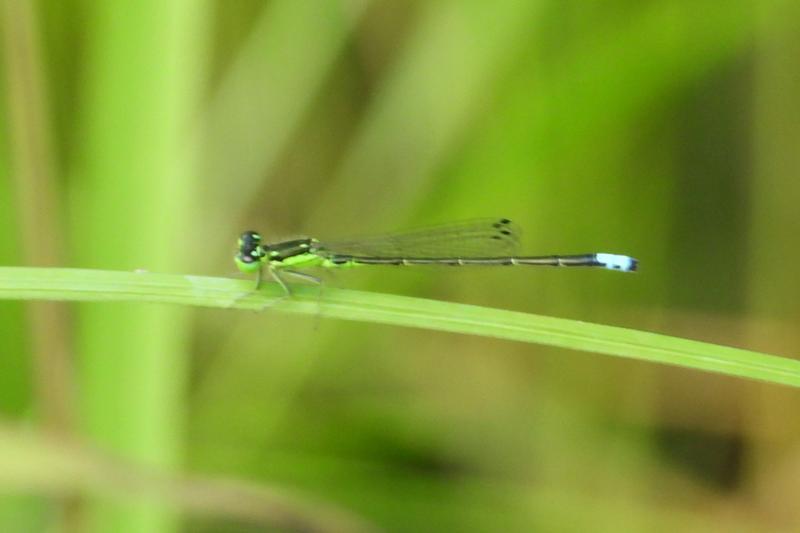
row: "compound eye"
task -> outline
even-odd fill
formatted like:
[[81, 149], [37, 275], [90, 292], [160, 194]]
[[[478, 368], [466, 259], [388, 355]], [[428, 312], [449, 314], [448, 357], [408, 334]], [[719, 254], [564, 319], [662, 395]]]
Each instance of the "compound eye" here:
[[261, 238], [260, 234], [254, 231], [245, 231], [240, 235], [239, 240], [239, 248], [252, 248], [261, 243]]

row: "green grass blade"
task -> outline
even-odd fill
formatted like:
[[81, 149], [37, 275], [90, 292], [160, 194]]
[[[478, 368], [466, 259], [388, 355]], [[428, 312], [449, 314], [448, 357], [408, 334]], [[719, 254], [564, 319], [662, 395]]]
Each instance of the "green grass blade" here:
[[469, 334], [566, 348], [679, 366], [792, 386], [800, 386], [800, 362], [788, 358], [636, 330], [483, 307], [385, 294], [326, 288], [321, 299], [316, 287], [294, 286], [292, 298], [283, 298], [280, 287], [268, 283], [257, 293], [249, 293], [253, 281], [182, 275], [67, 269], [2, 267], [0, 271], [0, 299], [38, 299], [42, 300], [155, 302], [237, 309], [269, 309], [295, 313], [318, 314], [327, 317]]
[[[141, 262], [165, 270], [183, 271], [189, 259], [172, 244], [192, 227], [200, 184], [196, 177], [197, 137], [190, 134], [200, 129], [195, 120], [205, 87], [206, 60], [208, 56], [210, 3], [202, 0], [155, 1], [149, 0], [85, 3], [86, 38], [81, 40], [80, 88], [77, 94], [75, 123], [70, 126], [71, 147], [69, 188], [70, 236], [70, 258], [82, 265], [134, 268]], [[143, 465], [166, 467], [183, 463], [185, 398], [190, 326], [187, 308], [121, 306], [83, 306], [76, 312], [74, 334], [82, 434], [90, 440]], [[141, 506], [120, 503], [92, 497], [86, 511], [86, 532], [124, 531], [128, 533], [177, 532], [181, 527], [172, 511], [153, 501]]]

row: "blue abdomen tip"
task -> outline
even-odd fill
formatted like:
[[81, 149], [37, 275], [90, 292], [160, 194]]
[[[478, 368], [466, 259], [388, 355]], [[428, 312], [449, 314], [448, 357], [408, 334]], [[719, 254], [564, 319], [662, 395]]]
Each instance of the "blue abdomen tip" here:
[[629, 272], [635, 271], [637, 268], [638, 261], [630, 256], [604, 253], [599, 253], [595, 255], [597, 262], [607, 269]]

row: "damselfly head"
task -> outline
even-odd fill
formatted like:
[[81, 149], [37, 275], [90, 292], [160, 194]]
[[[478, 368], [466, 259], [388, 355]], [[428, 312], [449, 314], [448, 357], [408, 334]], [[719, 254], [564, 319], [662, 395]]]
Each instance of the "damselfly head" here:
[[258, 270], [261, 265], [261, 259], [265, 256], [265, 252], [261, 244], [261, 237], [259, 233], [254, 231], [245, 231], [240, 236], [238, 242], [238, 251], [234, 258], [238, 268], [244, 272], [253, 272]]

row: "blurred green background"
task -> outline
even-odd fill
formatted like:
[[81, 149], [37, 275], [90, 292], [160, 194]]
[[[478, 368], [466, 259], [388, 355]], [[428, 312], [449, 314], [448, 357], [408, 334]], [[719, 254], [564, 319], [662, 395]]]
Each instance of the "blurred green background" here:
[[[507, 216], [524, 227], [523, 248], [533, 254], [607, 251], [635, 255], [642, 263], [637, 276], [581, 269], [358, 269], [326, 279], [335, 286], [419, 296], [617, 325], [793, 356], [800, 345], [800, 280], [796, 275], [800, 153], [800, 3], [793, 0], [434, 0], [2, 0], [3, 102], [0, 113], [0, 260], [4, 265], [59, 266], [237, 276], [232, 260], [237, 233], [252, 227], [274, 240], [304, 234], [333, 239], [482, 216]], [[791, 389], [633, 361], [489, 339], [291, 315], [127, 304], [55, 305], [1, 302], [0, 410], [11, 435], [48, 435], [54, 453], [78, 443], [144, 469], [252, 483], [324, 505], [336, 507], [388, 531], [800, 531], [800, 394]], [[261, 531], [266, 525], [106, 495], [40, 487], [33, 479], [0, 475], [0, 531]]]

